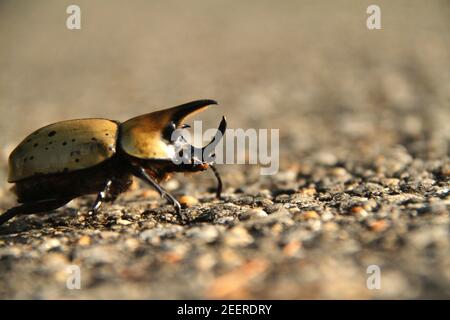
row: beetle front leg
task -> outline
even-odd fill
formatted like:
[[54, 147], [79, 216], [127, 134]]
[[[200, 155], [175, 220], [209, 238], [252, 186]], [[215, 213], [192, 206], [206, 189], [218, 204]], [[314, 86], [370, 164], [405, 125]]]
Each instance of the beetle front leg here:
[[209, 166], [212, 170], [217, 180], [216, 198], [219, 199], [221, 199], [221, 194], [223, 187], [223, 185], [221, 177], [219, 172], [215, 166], [213, 165], [209, 165]]
[[146, 172], [144, 168], [140, 167], [135, 167], [135, 172], [134, 172], [137, 177], [140, 178], [146, 182], [157, 190], [161, 197], [165, 197], [168, 201], [170, 201], [175, 208], [177, 214], [181, 215], [181, 206], [179, 202], [169, 193], [161, 186]]

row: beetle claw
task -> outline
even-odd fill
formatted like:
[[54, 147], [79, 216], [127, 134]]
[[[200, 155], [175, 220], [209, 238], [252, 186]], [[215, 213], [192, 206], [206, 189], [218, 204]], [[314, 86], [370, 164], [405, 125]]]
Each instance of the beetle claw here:
[[181, 215], [181, 209], [182, 211], [180, 203], [176, 200], [175, 200], [173, 204], [175, 208], [176, 213], [179, 215]]

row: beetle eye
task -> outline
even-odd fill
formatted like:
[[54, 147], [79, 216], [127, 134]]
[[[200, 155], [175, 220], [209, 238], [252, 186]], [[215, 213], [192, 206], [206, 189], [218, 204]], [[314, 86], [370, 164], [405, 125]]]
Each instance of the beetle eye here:
[[176, 126], [174, 122], [172, 120], [166, 127], [163, 131], [162, 135], [164, 139], [168, 140], [166, 141], [171, 141], [172, 135], [176, 128]]

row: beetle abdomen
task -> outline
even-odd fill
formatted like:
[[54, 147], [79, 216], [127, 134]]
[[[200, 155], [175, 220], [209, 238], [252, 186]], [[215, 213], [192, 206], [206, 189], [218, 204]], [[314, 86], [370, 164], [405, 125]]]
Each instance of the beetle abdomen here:
[[122, 162], [118, 157], [114, 156], [100, 164], [90, 168], [64, 174], [57, 174], [38, 176], [16, 182], [13, 190], [18, 198], [18, 202], [23, 203], [52, 199], [73, 198], [84, 195], [97, 193], [104, 190], [106, 182], [111, 178], [114, 182], [112, 188], [111, 193], [117, 195], [127, 190], [131, 183], [131, 176]]
[[9, 158], [9, 171], [8, 182], [16, 182], [33, 176], [71, 172], [92, 167], [103, 162], [115, 155], [118, 130], [118, 123], [105, 119], [80, 119], [58, 122], [42, 128], [31, 134], [22, 141], [11, 154]]

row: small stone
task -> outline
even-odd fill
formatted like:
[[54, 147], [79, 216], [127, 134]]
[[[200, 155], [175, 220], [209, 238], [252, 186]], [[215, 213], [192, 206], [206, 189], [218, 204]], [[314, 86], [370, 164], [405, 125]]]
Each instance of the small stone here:
[[273, 235], [277, 235], [281, 234], [282, 230], [283, 232], [283, 226], [279, 223], [274, 224], [271, 228], [271, 231]]
[[283, 207], [279, 208], [278, 209], [278, 210], [272, 213], [270, 216], [275, 218], [276, 217], [289, 217], [290, 215], [290, 214], [289, 210]]
[[316, 193], [316, 189], [314, 188], [304, 188], [302, 189], [301, 189], [299, 193], [302, 195], [307, 196], [314, 196]]
[[47, 251], [59, 248], [61, 246], [61, 242], [57, 239], [53, 239], [55, 238], [51, 239], [50, 239], [44, 242], [41, 247], [43, 250]]
[[194, 227], [190, 229], [186, 232], [186, 236], [187, 236], [193, 239], [200, 240], [201, 242], [210, 243], [216, 240], [219, 235], [219, 231], [218, 231], [217, 227], [210, 225], [205, 225], [207, 226], [199, 227]]
[[118, 237], [120, 235], [117, 232], [113, 231], [102, 231], [100, 234], [100, 236], [104, 239], [110, 239]]
[[180, 253], [175, 251], [171, 251], [165, 253], [161, 256], [163, 261], [170, 264], [175, 264], [179, 262], [184, 258], [184, 254], [180, 254]]
[[253, 279], [265, 272], [269, 264], [266, 260], [258, 259], [254, 259], [238, 267], [237, 268], [218, 277], [214, 280], [209, 288], [207, 288], [206, 295], [208, 299], [248, 299], [247, 291], [246, 289]]
[[373, 231], [376, 232], [381, 232], [387, 229], [388, 225], [388, 222], [385, 220], [379, 220], [377, 221], [372, 222], [369, 224], [369, 228]]
[[141, 194], [142, 197], [147, 199], [148, 198], [155, 198], [159, 197], [159, 195], [157, 191], [150, 189], [146, 189], [148, 190], [143, 190]]
[[235, 226], [225, 233], [224, 241], [226, 245], [233, 247], [236, 247], [245, 246], [252, 243], [253, 242], [253, 238], [248, 232], [246, 229], [240, 226]]
[[297, 171], [293, 170], [286, 170], [288, 171], [283, 171], [278, 173], [275, 177], [276, 180], [279, 181], [283, 182], [290, 181], [295, 181], [295, 180], [297, 176]]
[[195, 263], [197, 268], [201, 270], [202, 271], [206, 271], [211, 269], [216, 264], [216, 260], [213, 254], [209, 253], [206, 253], [197, 258], [197, 259]]
[[364, 208], [360, 206], [355, 206], [357, 207], [352, 207], [351, 210], [350, 210], [353, 215], [359, 218], [362, 218], [367, 217], [368, 213], [367, 212]]
[[173, 191], [177, 190], [180, 186], [179, 180], [173, 179], [168, 181], [165, 184], [165, 188], [169, 191]]
[[367, 211], [371, 211], [378, 206], [377, 201], [373, 199], [370, 199], [364, 203], [363, 208]]
[[307, 211], [302, 214], [304, 215], [302, 215], [305, 220], [316, 219], [320, 219], [320, 218], [319, 214], [315, 211]]
[[323, 224], [323, 230], [331, 233], [332, 231], [333, 233], [339, 229], [338, 223], [337, 225], [335, 222], [327, 222]]
[[322, 225], [322, 224], [321, 220], [317, 219], [309, 219], [311, 220], [307, 220], [307, 228], [313, 231], [319, 231], [321, 229]]
[[319, 151], [321, 152], [317, 152], [314, 156], [314, 158], [319, 164], [326, 165], [330, 165], [328, 166], [334, 165], [336, 164], [338, 160], [336, 156], [333, 153], [325, 151]]
[[267, 215], [267, 214], [263, 209], [259, 208], [254, 208], [248, 210], [242, 214], [242, 218], [247, 219], [257, 218], [266, 217]]
[[395, 178], [385, 178], [381, 180], [382, 184], [385, 186], [392, 188], [398, 187], [400, 180]]
[[45, 265], [46, 269], [50, 271], [64, 270], [65, 272], [65, 267], [67, 266], [68, 262], [67, 258], [62, 254], [60, 253], [49, 253], [44, 256], [43, 261], [43, 265]]
[[123, 225], [128, 225], [132, 223], [131, 221], [124, 219], [119, 219], [115, 222], [118, 224]]
[[86, 246], [91, 244], [91, 238], [89, 236], [85, 235], [79, 238], [81, 239], [78, 240], [78, 244], [81, 246]]
[[293, 240], [285, 245], [282, 250], [284, 255], [290, 257], [294, 256], [301, 248], [302, 246], [301, 242], [297, 240]]
[[183, 195], [185, 196], [181, 196], [179, 200], [180, 204], [184, 207], [191, 207], [198, 204], [199, 203], [198, 199], [195, 198], [191, 196]]
[[301, 211], [297, 206], [293, 206], [295, 207], [292, 207], [288, 209], [291, 214], [296, 215], [300, 213]]
[[155, 228], [142, 231], [139, 236], [141, 240], [151, 242], [149, 243], [155, 244], [160, 242], [160, 238], [173, 236], [177, 233], [184, 229], [180, 226], [171, 226], [173, 227], [159, 228]]
[[321, 219], [326, 222], [327, 221], [333, 220], [334, 216], [330, 211], [326, 211], [321, 214]]
[[348, 174], [347, 173], [347, 172], [345, 168], [340, 167], [336, 167], [331, 170], [331, 174], [336, 177], [342, 177]]
[[183, 260], [187, 253], [189, 248], [187, 245], [179, 243], [164, 243], [163, 247], [165, 251], [161, 256], [164, 261], [173, 264], [175, 264]]
[[128, 238], [130, 239], [126, 239], [125, 244], [128, 249], [133, 250], [137, 249], [139, 246], [139, 241], [133, 238]]
[[139, 188], [139, 184], [137, 180], [138, 179], [134, 179], [133, 177], [132, 182], [129, 188], [130, 191], [134, 191], [138, 189]]
[[281, 194], [277, 196], [276, 196], [274, 200], [275, 202], [284, 203], [288, 202], [290, 199], [291, 198], [290, 195], [286, 194]]
[[229, 267], [237, 266], [241, 264], [243, 259], [238, 253], [230, 248], [225, 248], [220, 251], [220, 256], [221, 262], [228, 266]]

